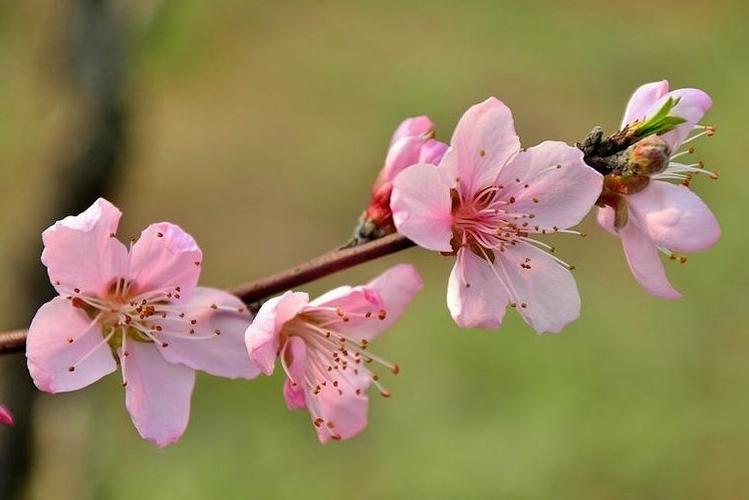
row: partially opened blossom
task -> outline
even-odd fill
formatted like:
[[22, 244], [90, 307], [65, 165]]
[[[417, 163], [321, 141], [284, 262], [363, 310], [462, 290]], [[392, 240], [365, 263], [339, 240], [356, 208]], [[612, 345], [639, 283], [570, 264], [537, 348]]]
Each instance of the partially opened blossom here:
[[521, 152], [510, 109], [494, 97], [472, 107], [463, 115], [452, 137], [450, 148], [438, 166], [423, 164], [410, 167], [395, 179], [391, 203], [396, 229], [422, 247], [455, 256], [456, 260], [448, 284], [447, 303], [452, 316], [459, 326], [492, 328], [500, 326], [507, 306], [515, 307], [527, 323], [539, 332], [557, 332], [580, 315], [580, 301], [576, 285], [567, 265], [546, 251], [554, 249], [531, 236], [553, 232], [574, 232], [566, 229], [579, 223], [593, 205], [601, 191], [602, 176], [584, 163], [580, 151], [563, 143], [547, 141]]
[[362, 431], [367, 426], [368, 389], [373, 383], [384, 397], [390, 394], [380, 382], [374, 366], [383, 367], [397, 374], [399, 367], [369, 352], [369, 343], [392, 325], [398, 318], [422, 286], [421, 279], [413, 266], [402, 264], [390, 269], [366, 285], [339, 287], [311, 301], [306, 293], [289, 292], [265, 302], [246, 332], [245, 339], [250, 358], [268, 375], [272, 374], [277, 359], [287, 375], [282, 394], [289, 409], [307, 409], [320, 441], [348, 439]]
[[629, 101], [620, 128], [646, 123], [666, 106], [670, 115], [682, 122], [659, 136], [650, 136], [631, 148], [632, 172], [615, 172], [607, 176], [597, 221], [607, 230], [621, 239], [628, 264], [636, 281], [654, 296], [666, 299], [678, 299], [680, 295], [669, 282], [659, 255], [659, 251], [671, 258], [683, 262], [687, 259], [678, 253], [703, 251], [715, 244], [720, 237], [720, 228], [713, 214], [701, 199], [688, 188], [694, 174], [704, 173], [716, 178], [716, 174], [704, 169], [701, 162], [687, 163], [681, 159], [695, 152], [691, 146], [680, 152], [676, 152], [683, 146], [700, 137], [713, 134], [713, 128], [698, 124], [713, 102], [705, 92], [695, 89], [681, 89], [670, 91], [667, 80], [643, 85], [637, 89]]
[[363, 215], [357, 232], [361, 235], [367, 237], [377, 237], [394, 232], [390, 202], [393, 180], [400, 172], [413, 165], [420, 163], [438, 163], [447, 149], [447, 145], [435, 139], [435, 126], [427, 116], [419, 116], [405, 119], [396, 130], [392, 137], [384, 165], [379, 174], [372, 188], [370, 203]]
[[236, 297], [216, 289], [197, 287], [202, 261], [202, 253], [193, 238], [176, 225], [164, 222], [149, 225], [129, 250], [115, 237], [121, 212], [109, 202], [100, 198], [84, 212], [57, 222], [43, 233], [44, 249], [42, 257], [52, 283], [59, 296], [42, 306], [36, 314], [29, 329], [26, 352], [30, 374], [39, 389], [53, 393], [72, 391], [85, 387], [120, 367], [127, 408], [134, 424], [141, 436], [161, 446], [174, 442], [183, 434], [188, 422], [191, 395], [197, 369], [225, 377], [253, 378], [260, 372], [248, 358], [243, 342], [244, 332], [252, 316]]
[[0, 424], [3, 424], [11, 426], [14, 425], [14, 419], [12, 414], [8, 408], [3, 405], [0, 405]]

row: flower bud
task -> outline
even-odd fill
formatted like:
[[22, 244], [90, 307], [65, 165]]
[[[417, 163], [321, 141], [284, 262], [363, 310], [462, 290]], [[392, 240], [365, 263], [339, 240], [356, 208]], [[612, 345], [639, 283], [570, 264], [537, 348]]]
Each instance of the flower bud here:
[[628, 158], [629, 167], [635, 174], [648, 176], [662, 172], [668, 167], [671, 151], [669, 145], [659, 136], [655, 135], [651, 135], [639, 141], [630, 148]]
[[447, 149], [448, 145], [434, 139], [434, 125], [428, 117], [423, 116], [406, 119], [397, 129], [392, 137], [384, 165], [374, 183], [369, 205], [364, 212], [356, 229], [354, 237], [357, 242], [361, 242], [373, 239], [395, 232], [390, 207], [390, 199], [393, 181], [397, 175], [407, 168], [413, 165], [426, 163], [435, 165], [439, 163]]
[[14, 421], [13, 416], [9, 410], [4, 406], [0, 404], [0, 423], [7, 425], [14, 425]]

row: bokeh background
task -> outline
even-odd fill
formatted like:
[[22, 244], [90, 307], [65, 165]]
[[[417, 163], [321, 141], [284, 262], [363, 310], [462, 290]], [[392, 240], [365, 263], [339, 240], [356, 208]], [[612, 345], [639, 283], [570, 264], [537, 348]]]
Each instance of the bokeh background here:
[[[557, 238], [560, 256], [575, 264], [583, 305], [582, 317], [558, 336], [537, 336], [511, 312], [500, 331], [460, 331], [450, 320], [443, 300], [450, 260], [414, 249], [303, 287], [314, 294], [337, 285], [365, 281], [396, 261], [415, 262], [427, 286], [400, 323], [377, 343], [377, 352], [400, 363], [402, 373], [385, 381], [395, 395], [387, 401], [373, 394], [369, 429], [353, 441], [320, 446], [305, 414], [287, 412], [281, 397], [281, 374], [248, 382], [198, 376], [189, 429], [179, 443], [163, 450], [139, 439], [125, 411], [119, 379], [113, 376], [79, 393], [34, 397], [29, 469], [18, 498], [48, 499], [415, 498], [749, 499], [749, 387], [748, 290], [745, 167], [749, 29], [749, 8], [743, 0], [706, 2], [358, 1], [261, 2], [237, 0], [24, 1], [0, 4], [0, 326], [24, 327], [30, 320], [29, 273], [39, 272], [39, 234], [75, 179], [65, 170], [99, 127], [113, 127], [105, 118], [92, 125], [88, 102], [116, 93], [116, 174], [108, 195], [125, 211], [121, 235], [135, 234], [155, 219], [178, 222], [195, 236], [206, 254], [203, 283], [226, 287], [274, 272], [328, 250], [348, 238], [382, 160], [391, 131], [407, 116], [427, 113], [438, 125], [438, 136], [445, 140], [467, 106], [495, 94], [513, 109], [519, 134], [527, 146], [548, 138], [575, 142], [596, 124], [613, 131], [631, 91], [642, 82], [666, 78], [676, 85], [706, 88], [716, 103], [705, 122], [718, 126], [717, 136], [697, 143], [699, 157], [721, 174], [721, 180], [697, 179], [692, 186], [718, 214], [724, 237], [710, 252], [691, 256], [687, 265], [668, 264], [669, 276], [686, 297], [674, 303], [647, 296], [631, 279], [617, 242], [586, 221], [587, 238]], [[11, 401], [27, 385], [17, 377], [18, 355], [0, 359], [0, 400]], [[92, 5], [109, 16], [106, 23], [81, 14]], [[5, 460], [18, 465], [24, 453], [16, 447]], [[17, 428], [0, 428], [0, 440], [9, 440]]]

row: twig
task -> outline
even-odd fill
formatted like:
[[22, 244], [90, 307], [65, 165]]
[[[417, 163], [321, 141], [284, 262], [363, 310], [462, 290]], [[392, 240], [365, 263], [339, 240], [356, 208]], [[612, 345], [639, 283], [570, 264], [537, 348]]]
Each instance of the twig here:
[[[358, 246], [333, 250], [303, 263], [270, 276], [238, 286], [227, 291], [237, 296], [244, 302], [250, 305], [281, 292], [355, 266], [414, 246], [413, 242], [398, 234], [393, 234]], [[8, 332], [0, 333], [0, 354], [24, 351], [27, 331], [23, 330], [17, 330]]]

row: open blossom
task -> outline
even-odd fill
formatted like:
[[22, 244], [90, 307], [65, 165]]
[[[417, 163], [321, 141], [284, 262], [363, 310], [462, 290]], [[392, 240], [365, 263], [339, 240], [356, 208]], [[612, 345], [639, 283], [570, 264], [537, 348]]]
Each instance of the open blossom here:
[[52, 283], [59, 296], [42, 306], [36, 314], [29, 329], [26, 352], [30, 374], [39, 389], [53, 393], [73, 391], [87, 386], [120, 367], [127, 408], [134, 424], [141, 436], [163, 446], [174, 442], [183, 434], [188, 422], [191, 395], [197, 369], [225, 377], [253, 378], [260, 372], [248, 357], [243, 344], [244, 331], [251, 320], [251, 315], [238, 298], [219, 290], [196, 286], [201, 269], [202, 253], [193, 238], [176, 225], [164, 222], [149, 225], [129, 250], [115, 236], [122, 212], [101, 197], [84, 212], [57, 222], [43, 233], [44, 249], [42, 257]]
[[380, 365], [397, 374], [399, 367], [371, 353], [368, 348], [370, 342], [394, 323], [423, 285], [413, 265], [400, 264], [390, 269], [366, 285], [353, 287], [345, 286], [334, 289], [311, 301], [306, 293], [288, 292], [263, 304], [254, 321], [247, 329], [245, 339], [250, 358], [268, 375], [272, 374], [277, 358], [287, 375], [282, 395], [289, 409], [307, 408], [320, 441], [347, 439], [359, 433], [366, 427], [368, 402], [366, 391], [373, 383], [384, 397], [390, 394], [382, 385], [373, 365]]
[[521, 152], [510, 109], [494, 97], [472, 107], [463, 115], [452, 136], [450, 148], [438, 166], [422, 164], [407, 169], [395, 179], [391, 203], [395, 224], [399, 232], [425, 248], [457, 256], [449, 279], [447, 301], [452, 317], [459, 326], [489, 328], [500, 326], [507, 305], [515, 307], [527, 323], [539, 332], [557, 332], [580, 315], [580, 300], [575, 282], [568, 266], [545, 250], [553, 250], [550, 246], [531, 238], [532, 235], [556, 232], [578, 233], [566, 229], [579, 223], [593, 205], [601, 191], [602, 176], [586, 165], [579, 150], [560, 142], [547, 141]]
[[0, 405], [0, 424], [10, 425], [14, 425], [14, 421], [12, 413], [3, 405]]
[[364, 232], [375, 231], [380, 235], [394, 232], [390, 207], [390, 201], [393, 179], [406, 168], [419, 163], [438, 163], [447, 149], [447, 145], [433, 138], [435, 126], [427, 116], [418, 116], [404, 120], [396, 130], [392, 137], [385, 162], [373, 186], [370, 202], [362, 217], [362, 223]]
[[[700, 137], [713, 134], [714, 129], [698, 124], [713, 102], [705, 92], [695, 89], [681, 89], [670, 91], [667, 80], [643, 85], [636, 90], [628, 103], [622, 122], [622, 129], [634, 122], [645, 122], [662, 108], [667, 101], [675, 103], [669, 114], [685, 121], [658, 137], [652, 136], [646, 140], [647, 151], [660, 142], [665, 161], [656, 162], [661, 168], [651, 169], [647, 176], [632, 176], [628, 179], [639, 179], [643, 182], [626, 182], [628, 178], [607, 176], [601, 209], [598, 214], [598, 220], [602, 227], [621, 239], [628, 264], [636, 281], [654, 296], [666, 299], [675, 299], [681, 297], [667, 279], [663, 265], [659, 257], [659, 250], [673, 259], [684, 262], [686, 258], [676, 253], [703, 251], [715, 244], [720, 237], [720, 228], [713, 214], [700, 198], [689, 189], [689, 182], [695, 174], [702, 173], [717, 177], [714, 173], [704, 169], [701, 162], [687, 163], [680, 159], [694, 152], [692, 147], [676, 153], [682, 146]], [[689, 137], [694, 130], [698, 133]]]

